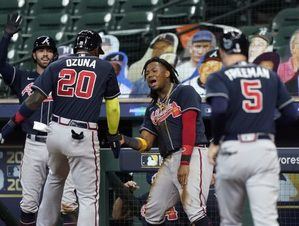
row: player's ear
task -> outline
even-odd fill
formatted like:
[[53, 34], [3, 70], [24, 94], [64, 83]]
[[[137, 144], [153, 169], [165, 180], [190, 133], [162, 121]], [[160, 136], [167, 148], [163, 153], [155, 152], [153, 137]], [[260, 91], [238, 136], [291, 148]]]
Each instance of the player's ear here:
[[35, 61], [36, 59], [36, 53], [34, 51], [32, 54], [32, 57]]
[[167, 69], [165, 72], [165, 77], [168, 78], [170, 77], [170, 73]]

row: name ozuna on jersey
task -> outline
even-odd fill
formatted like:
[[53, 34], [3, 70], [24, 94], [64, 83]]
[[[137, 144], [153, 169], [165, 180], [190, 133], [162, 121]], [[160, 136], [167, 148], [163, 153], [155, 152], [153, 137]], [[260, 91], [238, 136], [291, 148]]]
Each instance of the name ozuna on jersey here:
[[67, 59], [66, 61], [66, 65], [67, 67], [80, 66], [95, 68], [96, 66], [96, 60], [94, 59], [89, 59], [83, 58], [81, 59]]

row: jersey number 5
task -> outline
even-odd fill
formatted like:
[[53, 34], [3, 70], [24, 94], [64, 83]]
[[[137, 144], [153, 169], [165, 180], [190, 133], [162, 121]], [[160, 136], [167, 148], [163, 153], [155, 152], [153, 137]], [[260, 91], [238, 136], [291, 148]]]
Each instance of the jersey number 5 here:
[[263, 104], [263, 95], [261, 91], [260, 92], [261, 87], [261, 83], [260, 80], [241, 80], [241, 86], [242, 94], [245, 98], [242, 102], [242, 107], [245, 112], [250, 113], [258, 113], [262, 110]]
[[[96, 77], [96, 76], [95, 72], [86, 70], [82, 70], [77, 74], [76, 70], [72, 69], [62, 69], [59, 74], [59, 77], [57, 89], [57, 95], [59, 96], [68, 97], [72, 97], [76, 96], [77, 98], [88, 99], [92, 96], [94, 88]], [[74, 86], [75, 83], [75, 88]]]

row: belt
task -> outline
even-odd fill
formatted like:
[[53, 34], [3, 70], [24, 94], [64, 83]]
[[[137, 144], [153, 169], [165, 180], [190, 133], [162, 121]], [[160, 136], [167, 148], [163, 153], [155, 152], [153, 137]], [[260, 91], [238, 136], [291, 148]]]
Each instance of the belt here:
[[171, 150], [161, 153], [163, 152], [160, 153], [163, 158], [165, 158], [174, 153], [180, 150], [180, 148], [176, 148], [176, 149]]
[[34, 141], [41, 142], [42, 143], [46, 143], [47, 136], [46, 138], [46, 136], [42, 136], [31, 134], [27, 134], [26, 137]]
[[[180, 150], [181, 150], [181, 148], [177, 148], [166, 152], [162, 154], [161, 152], [161, 155], [164, 159], [165, 158], [174, 153]], [[207, 148], [207, 145], [205, 144], [200, 144], [193, 147], [197, 147], [202, 148]]]
[[52, 117], [52, 121], [56, 122], [62, 125], [77, 127], [87, 129], [93, 130], [97, 130], [97, 123], [91, 122], [87, 122], [75, 120], [69, 119], [55, 115], [53, 113]]
[[261, 133], [248, 133], [246, 134], [229, 134], [224, 136], [223, 141], [235, 140], [239, 140], [245, 142], [250, 142], [254, 141], [258, 139], [263, 139], [274, 140], [274, 136], [273, 134]]

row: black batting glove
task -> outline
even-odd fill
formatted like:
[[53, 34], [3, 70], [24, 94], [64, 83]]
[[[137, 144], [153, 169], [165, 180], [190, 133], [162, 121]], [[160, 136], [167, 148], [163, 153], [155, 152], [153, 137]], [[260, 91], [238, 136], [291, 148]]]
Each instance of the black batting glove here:
[[7, 22], [5, 26], [4, 30], [7, 34], [12, 35], [16, 33], [21, 30], [20, 25], [22, 21], [22, 16], [17, 12], [13, 12], [15, 13], [8, 14], [7, 18]]
[[113, 134], [114, 135], [108, 133], [107, 135], [107, 139], [111, 149], [113, 152], [114, 158], [118, 159], [119, 157], [119, 153], [121, 148], [121, 144], [120, 142], [122, 138], [122, 137], [119, 133]]

